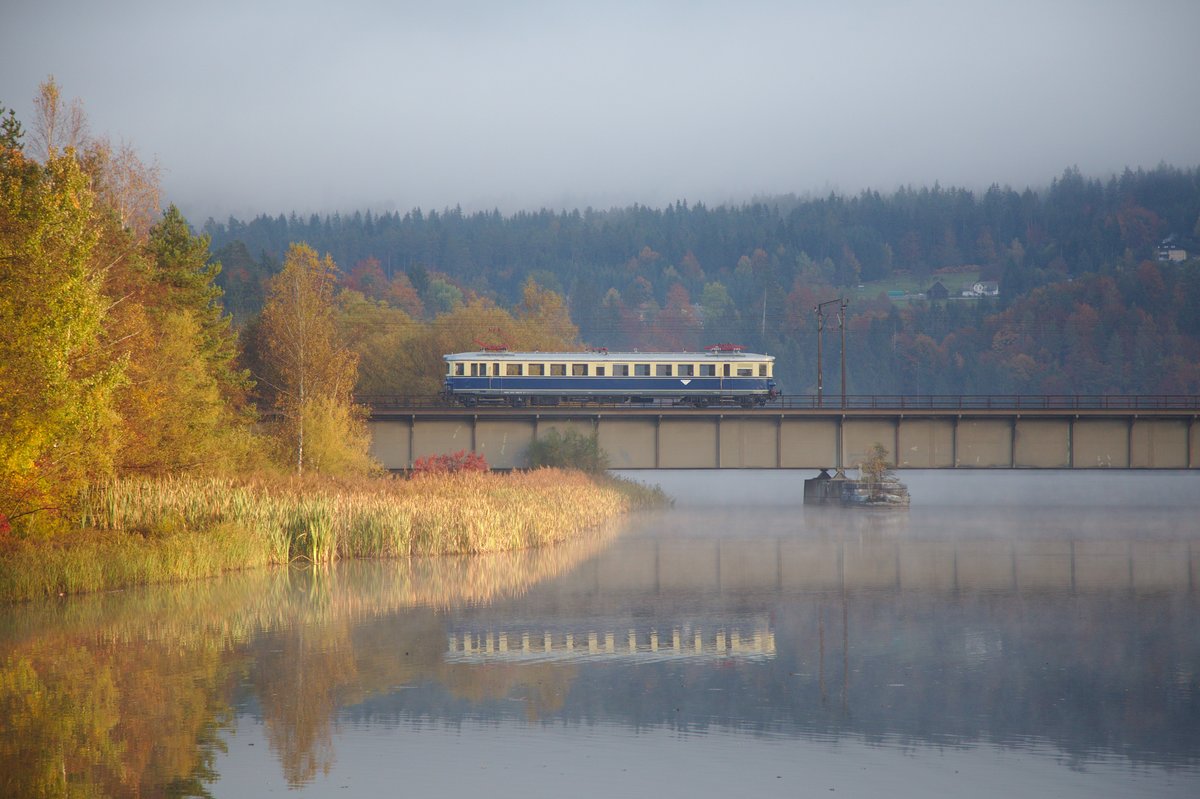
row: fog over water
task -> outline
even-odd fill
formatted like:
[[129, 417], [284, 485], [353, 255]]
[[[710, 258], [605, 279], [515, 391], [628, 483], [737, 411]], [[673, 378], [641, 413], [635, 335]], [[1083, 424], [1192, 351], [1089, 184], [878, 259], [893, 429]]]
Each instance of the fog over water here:
[[[1004, 507], [1011, 510], [1035, 507], [1139, 509], [1200, 507], [1200, 473], [1193, 471], [1061, 470], [897, 470], [896, 474], [910, 489], [913, 512], [944, 507]], [[804, 480], [817, 476], [814, 470], [629, 470], [616, 473], [639, 482], [660, 485], [681, 507], [741, 505], [794, 506], [802, 495]]]

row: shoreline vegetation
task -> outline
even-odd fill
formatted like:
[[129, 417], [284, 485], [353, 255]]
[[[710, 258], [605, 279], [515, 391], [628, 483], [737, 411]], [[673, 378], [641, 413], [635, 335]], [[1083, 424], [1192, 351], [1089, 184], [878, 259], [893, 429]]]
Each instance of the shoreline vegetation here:
[[21, 601], [69, 594], [119, 589], [140, 584], [201, 579], [243, 569], [303, 562], [324, 563], [339, 559], [490, 553], [539, 548], [572, 540], [630, 511], [669, 504], [662, 491], [619, 478], [547, 467], [522, 473], [462, 472], [418, 475], [410, 479], [337, 480], [311, 477], [269, 481], [182, 477], [117, 479], [89, 488], [79, 500], [79, 529], [42, 540], [12, 538], [0, 542], [0, 601]]

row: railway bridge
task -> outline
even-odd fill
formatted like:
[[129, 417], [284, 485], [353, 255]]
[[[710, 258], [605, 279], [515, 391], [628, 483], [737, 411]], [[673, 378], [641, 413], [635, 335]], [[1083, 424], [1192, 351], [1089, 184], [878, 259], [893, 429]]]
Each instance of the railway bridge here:
[[1200, 469], [1200, 396], [851, 396], [831, 399], [806, 396], [784, 396], [762, 408], [713, 407], [702, 409], [659, 403], [628, 405], [583, 404], [525, 408], [447, 406], [432, 398], [360, 397], [368, 407], [373, 456], [391, 470], [408, 470], [418, 458], [462, 451], [480, 453], [494, 469], [527, 467], [529, 445], [551, 430], [596, 433], [613, 469], [794, 469], [857, 468], [877, 442], [887, 449], [899, 469]]

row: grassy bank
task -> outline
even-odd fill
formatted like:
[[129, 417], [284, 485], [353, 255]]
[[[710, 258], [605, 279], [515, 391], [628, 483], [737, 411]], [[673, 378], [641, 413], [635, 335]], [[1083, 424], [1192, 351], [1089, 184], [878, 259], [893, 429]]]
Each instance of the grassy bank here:
[[46, 541], [7, 541], [0, 552], [0, 599], [17, 600], [122, 587], [135, 584], [201, 578], [231, 570], [301, 560], [321, 562], [342, 558], [495, 552], [539, 547], [567, 540], [631, 510], [664, 503], [662, 493], [629, 482], [545, 468], [527, 473], [461, 473], [424, 476], [408, 480], [242, 482], [216, 479], [123, 480], [94, 487], [82, 498], [79, 513], [81, 529], [69, 537]]

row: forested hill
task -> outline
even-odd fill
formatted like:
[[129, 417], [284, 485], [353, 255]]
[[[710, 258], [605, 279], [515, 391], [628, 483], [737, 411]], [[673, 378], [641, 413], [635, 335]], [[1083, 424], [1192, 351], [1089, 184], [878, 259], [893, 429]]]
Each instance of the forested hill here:
[[[1200, 303], [1199, 262], [1159, 263], [1158, 250], [1164, 240], [1193, 256], [1200, 251], [1200, 169], [1163, 166], [1098, 180], [1070, 168], [1041, 190], [992, 187], [982, 193], [938, 186], [807, 199], [785, 197], [733, 207], [693, 205], [514, 214], [445, 212], [268, 217], [205, 225], [222, 266], [227, 307], [243, 319], [256, 312], [265, 280], [290, 242], [303, 241], [332, 256], [345, 272], [405, 283], [431, 318], [473, 293], [510, 308], [519, 303], [526, 278], [565, 295], [583, 341], [597, 346], [695, 349], [707, 343], [730, 340], [779, 355], [781, 375], [789, 392], [811, 391], [815, 380], [814, 303], [842, 295], [850, 297], [847, 343], [853, 392], [1196, 392]], [[960, 289], [983, 280], [999, 284], [999, 296], [963, 300]], [[950, 291], [944, 302], [911, 298], [937, 282]]]

